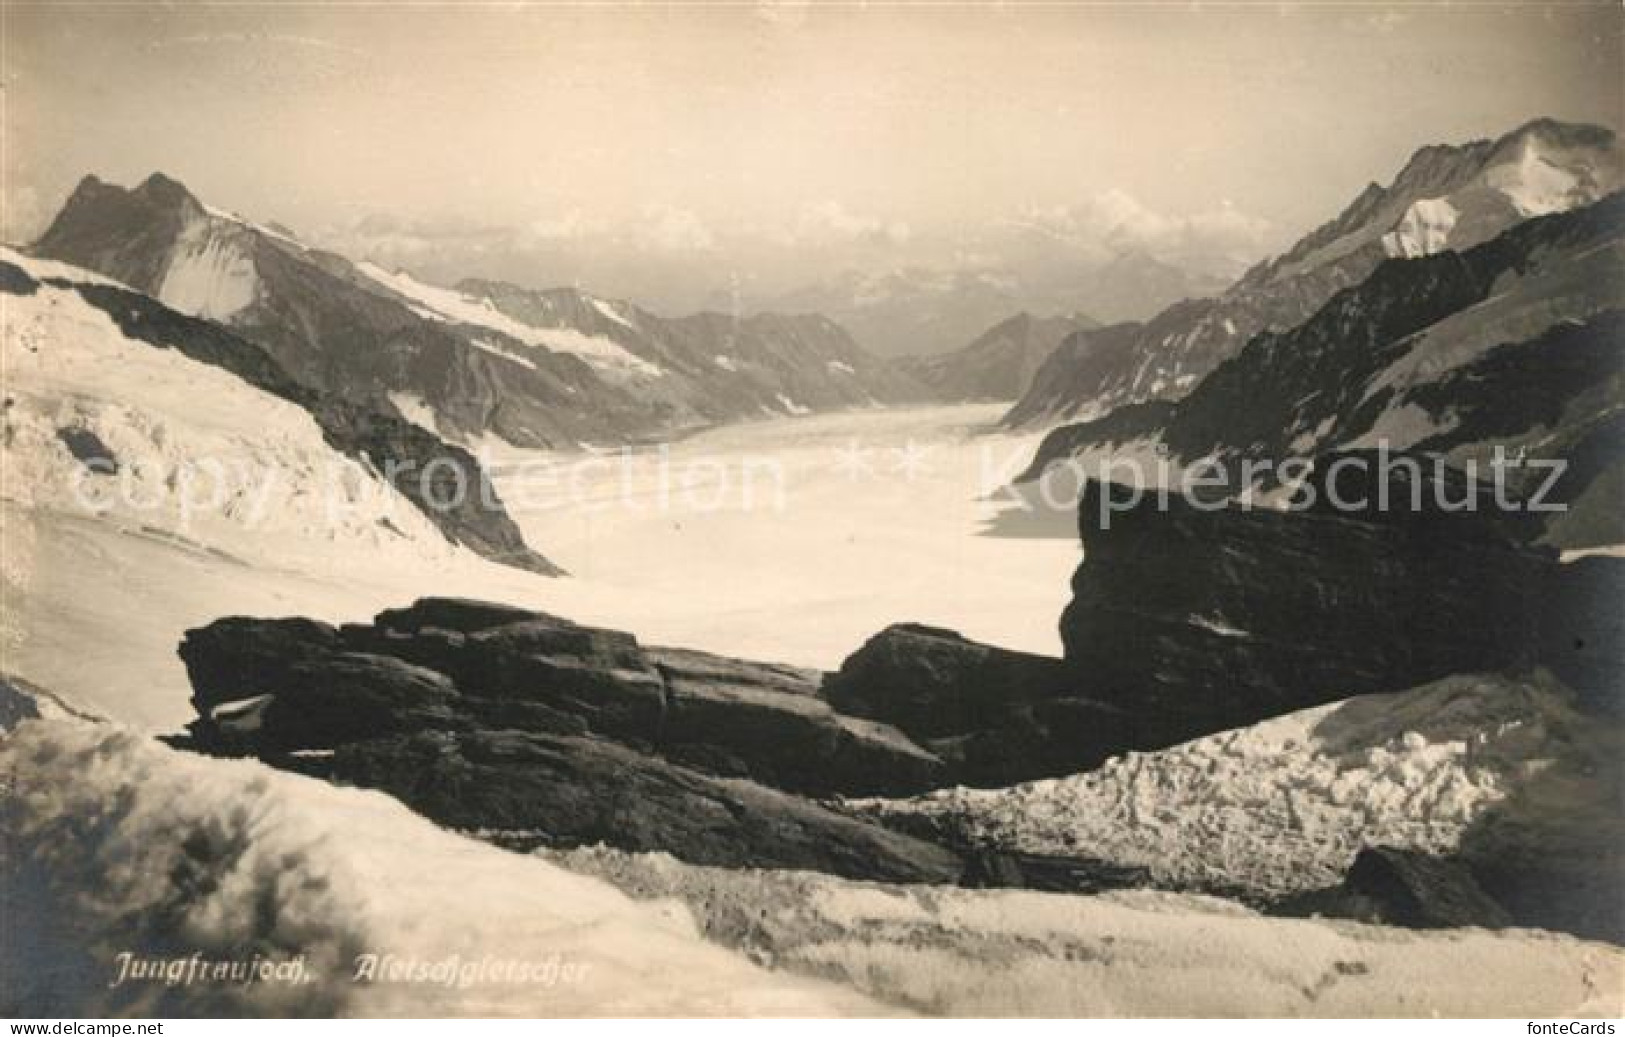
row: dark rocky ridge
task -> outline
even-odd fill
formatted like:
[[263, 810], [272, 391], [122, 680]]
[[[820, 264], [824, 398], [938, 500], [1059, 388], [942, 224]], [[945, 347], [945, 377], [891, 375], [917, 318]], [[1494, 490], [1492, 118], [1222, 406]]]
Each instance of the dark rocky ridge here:
[[[264, 350], [214, 323], [181, 314], [140, 293], [106, 284], [47, 278], [51, 286], [78, 293], [87, 303], [106, 313], [126, 337], [163, 349], [174, 349], [192, 359], [227, 371], [256, 388], [297, 405], [311, 413], [332, 448], [389, 476], [391, 484], [450, 540], [497, 562], [546, 575], [558, 575], [563, 571], [528, 546], [479, 464], [471, 454], [398, 417], [301, 384], [289, 377]], [[38, 288], [30, 274], [13, 264], [0, 262], [0, 293], [29, 294]]]
[[1508, 169], [1528, 150], [1576, 177], [1577, 186], [1567, 205], [1587, 205], [1621, 186], [1621, 156], [1614, 134], [1607, 128], [1537, 119], [1495, 140], [1473, 141], [1460, 146], [1430, 146], [1418, 150], [1387, 188], [1371, 183], [1342, 213], [1311, 233], [1282, 255], [1258, 264], [1219, 296], [1178, 302], [1144, 323], [1119, 325], [1108, 338], [1081, 331], [1056, 351], [1003, 421], [1010, 426], [1034, 426], [1047, 421], [1097, 418], [1124, 404], [1183, 398], [1208, 374], [1262, 333], [1282, 333], [1303, 323], [1339, 292], [1361, 283], [1394, 254], [1383, 238], [1403, 225], [1413, 203], [1427, 199], [1464, 199], [1459, 221], [1447, 232], [1447, 247], [1459, 250], [1474, 247], [1526, 218], [1507, 198], [1485, 184], [1491, 169]]
[[[1123, 408], [1095, 421], [1057, 428], [1047, 436], [1022, 480], [1038, 479], [1053, 464], [1087, 449], [1106, 449], [1131, 439], [1158, 443], [1176, 465], [1214, 457], [1233, 474], [1233, 493], [1243, 488], [1237, 473], [1250, 461], [1280, 462], [1368, 441], [1399, 414], [1416, 414], [1437, 427], [1394, 446], [1487, 466], [1496, 445], [1525, 460], [1502, 474], [1520, 492], [1534, 492], [1545, 472], [1529, 460], [1562, 461], [1569, 469], [1547, 500], [1564, 504], [1586, 502], [1594, 485], [1617, 485], [1625, 453], [1621, 451], [1619, 408], [1625, 400], [1625, 361], [1616, 345], [1625, 327], [1625, 297], [1617, 253], [1625, 234], [1625, 196], [1614, 195], [1594, 205], [1524, 222], [1471, 250], [1382, 263], [1362, 284], [1339, 293], [1302, 325], [1287, 332], [1260, 334], [1177, 402]], [[1514, 278], [1543, 277], [1551, 289], [1473, 333], [1493, 343], [1497, 327], [1506, 326], [1508, 339], [1456, 364], [1429, 342], [1429, 332], [1466, 319]], [[1547, 535], [1562, 546], [1591, 546], [1625, 539], [1617, 510], [1598, 501], [1579, 520], [1550, 520]], [[1409, 385], [1383, 385], [1385, 372], [1431, 364], [1442, 369]]]

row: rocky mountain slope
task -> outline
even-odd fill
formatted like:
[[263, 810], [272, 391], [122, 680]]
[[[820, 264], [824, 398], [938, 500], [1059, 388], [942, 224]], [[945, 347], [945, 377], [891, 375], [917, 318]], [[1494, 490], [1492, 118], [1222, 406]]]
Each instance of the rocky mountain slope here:
[[1484, 242], [1521, 221], [1593, 203], [1625, 184], [1625, 159], [1611, 130], [1542, 119], [1525, 125], [1496, 140], [1420, 149], [1386, 188], [1373, 183], [1342, 212], [1279, 256], [1260, 264], [1218, 296], [1178, 303], [1148, 321], [1082, 335], [1052, 356], [1005, 420], [1009, 425], [1033, 425], [1066, 420], [1093, 420], [1124, 404], [1185, 396], [1207, 374], [1261, 332], [1281, 333], [1298, 326], [1341, 290], [1360, 283], [1387, 259], [1463, 250]]
[[1023, 312], [998, 323], [965, 346], [950, 353], [900, 358], [899, 365], [933, 390], [939, 399], [951, 402], [1012, 401], [1021, 397], [1036, 373], [1061, 342], [1076, 331], [1097, 327], [1098, 323], [1083, 315], [1039, 317]]
[[301, 385], [345, 396], [372, 409], [418, 420], [448, 439], [465, 442], [490, 434], [520, 446], [555, 447], [635, 441], [724, 420], [921, 399], [927, 394], [911, 379], [856, 347], [841, 329], [822, 317], [702, 315], [673, 322], [578, 292], [529, 292], [506, 285], [472, 283], [455, 290], [424, 284], [405, 274], [307, 247], [287, 234], [208, 207], [178, 182], [157, 174], [129, 191], [87, 176], [32, 251], [86, 267], [152, 295], [173, 308], [222, 323], [265, 348]]
[[[1383, 447], [1441, 455], [1489, 480], [1498, 448], [1506, 460], [1500, 473], [1516, 493], [1542, 492], [1544, 502], [1571, 510], [1549, 516], [1551, 541], [1570, 547], [1625, 541], [1618, 515], [1602, 502], [1618, 486], [1625, 387], [1618, 344], [1625, 307], [1625, 194], [1592, 205], [1520, 223], [1493, 239], [1459, 252], [1385, 262], [1365, 281], [1340, 293], [1297, 329], [1260, 334], [1179, 402], [1124, 408], [1098, 421], [1060, 427], [1046, 438], [1025, 478], [1038, 478], [1054, 461], [1071, 458], [1086, 467], [1119, 457], [1162, 452], [1177, 470], [1204, 458], [1221, 462], [1231, 479], [1230, 493], [1244, 491], [1241, 468], [1248, 462], [1280, 463], [1328, 450]], [[1561, 479], [1545, 488], [1551, 462], [1567, 464]]]

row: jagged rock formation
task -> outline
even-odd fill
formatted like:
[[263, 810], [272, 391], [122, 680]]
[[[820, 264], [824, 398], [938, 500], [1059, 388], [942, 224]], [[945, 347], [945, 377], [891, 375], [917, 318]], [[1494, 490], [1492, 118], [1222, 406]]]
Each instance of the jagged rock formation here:
[[1339, 292], [1362, 282], [1390, 258], [1427, 256], [1477, 246], [1524, 220], [1592, 204], [1625, 184], [1625, 163], [1613, 133], [1605, 128], [1542, 119], [1527, 124], [1497, 140], [1421, 148], [1387, 188], [1372, 183], [1344, 212], [1274, 259], [1261, 263], [1217, 297], [1180, 302], [1145, 322], [1078, 334], [1054, 354], [1004, 421], [1011, 426], [1029, 426], [1070, 419], [1091, 421], [1124, 404], [1183, 397], [1207, 374], [1262, 332], [1283, 333], [1301, 324]]
[[188, 633], [180, 650], [192, 680], [199, 718], [190, 728], [189, 745], [216, 754], [253, 754], [281, 766], [388, 791], [441, 823], [503, 839], [569, 846], [600, 842], [635, 850], [666, 850], [695, 863], [818, 869], [846, 876], [953, 882], [963, 868], [957, 855], [931, 844], [837, 814], [807, 797], [884, 790], [896, 793], [932, 787], [943, 780], [944, 764], [892, 728], [839, 714], [817, 696], [817, 676], [793, 668], [731, 660], [691, 651], [644, 648], [630, 634], [580, 626], [548, 615], [474, 602], [427, 598], [408, 608], [383, 612], [371, 626], [332, 627], [307, 620], [225, 619]]
[[[176, 351], [200, 363], [225, 370], [256, 389], [301, 407], [315, 419], [327, 444], [340, 453], [368, 464], [430, 520], [451, 543], [461, 544], [497, 562], [552, 576], [562, 571], [529, 547], [473, 455], [398, 417], [294, 381], [263, 349], [208, 320], [183, 315], [147, 296], [93, 277], [45, 276], [38, 280], [20, 265], [0, 260], [0, 294], [31, 295], [42, 286], [71, 293], [112, 321], [127, 340]], [[117, 459], [85, 429], [58, 434], [81, 461], [100, 471], [116, 470]]]
[[453, 441], [470, 441], [489, 433], [522, 446], [553, 447], [640, 441], [726, 420], [924, 399], [929, 394], [905, 374], [859, 349], [839, 326], [819, 316], [705, 314], [674, 320], [572, 290], [535, 292], [500, 283], [471, 281], [450, 290], [307, 246], [293, 237], [209, 207], [172, 179], [156, 174], [129, 191], [87, 176], [34, 247], [35, 254], [84, 266], [150, 294], [176, 310], [217, 321], [264, 348], [299, 385], [343, 396], [362, 407], [412, 420]]
[[1098, 323], [1085, 315], [1042, 317], [1023, 312], [994, 325], [965, 346], [950, 353], [900, 358], [899, 365], [934, 390], [939, 399], [950, 402], [1012, 401], [1019, 399], [1030, 385], [1035, 374], [1062, 341], [1079, 330], [1098, 327]]

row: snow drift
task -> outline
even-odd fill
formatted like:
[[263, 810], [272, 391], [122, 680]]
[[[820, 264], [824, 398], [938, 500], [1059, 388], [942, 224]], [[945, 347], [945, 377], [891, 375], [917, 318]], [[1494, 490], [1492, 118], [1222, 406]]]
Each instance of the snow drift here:
[[[177, 752], [120, 727], [58, 715], [20, 722], [0, 746], [0, 856], [7, 935], [0, 947], [0, 1013], [15, 1015], [572, 1015], [877, 1014], [886, 1008], [831, 985], [770, 973], [699, 939], [684, 908], [634, 903], [603, 883], [437, 829], [386, 796], [277, 772], [255, 762], [213, 760]], [[175, 983], [130, 980], [114, 986], [126, 951], [138, 958], [298, 962], [303, 983]], [[355, 982], [366, 955], [434, 966], [491, 963], [478, 982]], [[533, 967], [524, 983], [501, 978], [509, 962]]]
[[628, 855], [608, 850], [578, 850], [562, 858], [570, 867], [604, 876], [636, 897], [676, 898], [696, 912], [707, 936], [778, 969], [839, 981], [870, 995], [935, 1015], [1230, 1017], [1309, 1016], [1527, 1016], [1613, 1014], [1620, 1010], [1625, 955], [1610, 947], [1532, 931], [1493, 933], [1475, 929], [1427, 933], [1349, 923], [1265, 918], [1237, 904], [1216, 898], [1145, 891], [1086, 896], [861, 883], [811, 873], [725, 870], [684, 865], [665, 855]]

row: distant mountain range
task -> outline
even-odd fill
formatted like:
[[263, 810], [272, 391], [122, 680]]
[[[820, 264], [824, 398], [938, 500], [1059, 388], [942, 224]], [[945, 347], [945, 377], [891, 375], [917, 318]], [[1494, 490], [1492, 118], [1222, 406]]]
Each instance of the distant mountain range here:
[[157, 174], [130, 190], [87, 176], [31, 251], [111, 277], [184, 313], [217, 321], [263, 347], [298, 382], [414, 421], [449, 439], [467, 442], [489, 434], [518, 446], [557, 448], [650, 440], [724, 421], [929, 400], [929, 391], [892, 365], [867, 353], [827, 316], [707, 313], [671, 319], [571, 289], [536, 291], [497, 282], [466, 282], [453, 290], [423, 283], [410, 275], [308, 247], [286, 233], [210, 207], [173, 179]]
[[1184, 298], [1214, 294], [1224, 288], [1225, 280], [1167, 263], [1142, 252], [1127, 251], [1103, 260], [1075, 256], [1047, 241], [1043, 250], [1019, 263], [978, 265], [959, 269], [901, 268], [877, 273], [852, 271], [773, 298], [768, 303], [776, 310], [823, 313], [847, 328], [863, 347], [881, 356], [932, 355], [956, 350], [1015, 313], [1028, 313], [1048, 317], [1083, 312], [1113, 320], [1152, 312]]
[[898, 362], [905, 370], [930, 387], [941, 400], [954, 402], [1015, 401], [1026, 391], [1034, 375], [1061, 342], [1076, 331], [1100, 327], [1094, 319], [1081, 315], [1042, 317], [1022, 313], [994, 325], [969, 344], [950, 353], [900, 358]]
[[1067, 420], [1100, 418], [1123, 404], [1176, 399], [1191, 392], [1201, 379], [1262, 331], [1284, 332], [1303, 323], [1339, 292], [1361, 283], [1387, 259], [1419, 257], [1481, 244], [1522, 220], [1593, 203], [1625, 184], [1620, 147], [1611, 130], [1544, 119], [1528, 123], [1498, 139], [1419, 149], [1387, 188], [1372, 183], [1339, 214], [1281, 255], [1255, 266], [1224, 292], [1212, 297], [1179, 302], [1148, 320], [1081, 331], [1060, 346], [1004, 421], [1012, 427], [1033, 427]]

